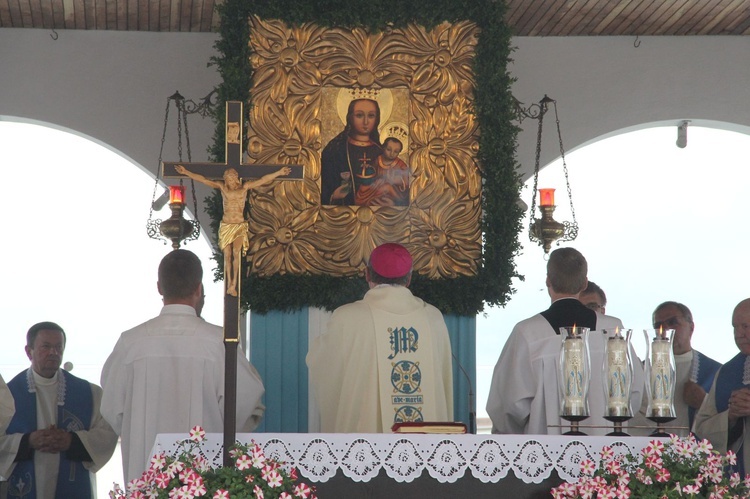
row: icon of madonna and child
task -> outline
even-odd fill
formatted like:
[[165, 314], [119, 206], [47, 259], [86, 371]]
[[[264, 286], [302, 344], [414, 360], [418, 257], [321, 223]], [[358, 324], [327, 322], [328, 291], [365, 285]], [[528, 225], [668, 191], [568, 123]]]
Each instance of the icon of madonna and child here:
[[323, 205], [390, 206], [409, 206], [410, 168], [400, 157], [405, 152], [405, 142], [407, 134], [406, 125], [398, 124], [390, 124], [381, 134], [381, 105], [376, 98], [354, 98], [349, 101], [343, 131], [330, 140], [323, 150], [321, 160], [321, 201]]

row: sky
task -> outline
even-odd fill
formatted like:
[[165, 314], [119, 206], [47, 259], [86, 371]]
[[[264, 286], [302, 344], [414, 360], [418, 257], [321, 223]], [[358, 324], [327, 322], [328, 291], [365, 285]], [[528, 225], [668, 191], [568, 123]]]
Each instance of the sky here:
[[[57, 322], [68, 333], [65, 360], [73, 363], [76, 374], [98, 383], [101, 366], [121, 333], [158, 314], [162, 301], [156, 287], [158, 263], [172, 248], [146, 235], [146, 224], [155, 183], [153, 176], [110, 149], [74, 134], [34, 124], [4, 122], [0, 116], [0, 164], [5, 171], [25, 172], [7, 177], [0, 184], [0, 208], [3, 212], [2, 285], [0, 289], [0, 315], [3, 319], [3, 347], [0, 351], [0, 373], [7, 380], [29, 364], [24, 350], [26, 330], [38, 321]], [[215, 323], [222, 323], [222, 285], [212, 283], [213, 261], [207, 239], [187, 243], [184, 247], [199, 255], [203, 263], [207, 298], [203, 316]], [[166, 219], [172, 214], [166, 206], [154, 218]], [[158, 153], [155, 149], [154, 165], [148, 165], [155, 174]], [[30, 155], [30, 151], [44, 151], [44, 155]]]
[[[28, 172], [9, 176], [0, 184], [0, 208], [4, 213], [0, 307], [3, 322], [0, 372], [6, 380], [30, 365], [24, 351], [25, 333], [33, 323], [48, 320], [59, 323], [69, 335], [64, 360], [74, 363], [73, 373], [98, 384], [101, 367], [121, 332], [157, 315], [162, 305], [156, 287], [157, 262], [172, 248], [145, 235], [159, 152], [155, 150], [153, 165], [138, 166], [121, 154], [82, 136], [33, 123], [12, 121], [0, 116], [0, 163], [5, 171]], [[696, 325], [693, 346], [723, 363], [737, 353], [732, 339], [731, 312], [736, 303], [750, 295], [746, 257], [748, 238], [745, 201], [750, 180], [747, 156], [749, 135], [690, 126], [685, 150], [675, 146], [677, 127], [659, 127], [632, 132], [601, 140], [566, 155], [579, 235], [577, 240], [563, 244], [579, 249], [588, 259], [590, 279], [601, 285], [608, 297], [607, 313], [621, 318], [626, 328], [635, 329], [633, 343], [637, 351], [646, 351], [642, 330], [649, 327], [651, 312], [661, 301], [677, 300], [691, 307]], [[505, 308], [489, 308], [477, 319], [477, 416], [486, 416], [485, 407], [492, 370], [513, 324], [548, 307], [550, 302], [544, 283], [546, 259], [541, 247], [528, 241], [528, 219], [520, 238], [524, 248], [515, 265], [526, 281], [515, 281], [515, 293]], [[560, 162], [546, 166], [540, 173], [539, 186], [556, 188], [556, 220], [572, 220]], [[222, 324], [222, 286], [205, 277], [207, 300], [203, 316], [210, 322]], [[185, 245], [201, 257], [206, 274], [215, 267], [206, 238]], [[98, 474], [104, 483], [120, 469], [117, 457], [107, 466], [111, 475]], [[531, 205], [529, 181], [521, 193], [523, 201]], [[169, 218], [167, 206], [154, 217]]]

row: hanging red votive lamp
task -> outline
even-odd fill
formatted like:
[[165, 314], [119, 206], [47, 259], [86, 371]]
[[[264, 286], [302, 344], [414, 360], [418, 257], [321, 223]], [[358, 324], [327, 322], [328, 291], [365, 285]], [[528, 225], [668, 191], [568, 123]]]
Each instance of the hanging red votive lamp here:
[[551, 188], [539, 188], [540, 200], [540, 206], [553, 206], [555, 205], [554, 201], [554, 197], [555, 189]]
[[170, 195], [170, 199], [169, 203], [171, 204], [176, 203], [185, 204], [185, 187], [182, 185], [169, 185]]

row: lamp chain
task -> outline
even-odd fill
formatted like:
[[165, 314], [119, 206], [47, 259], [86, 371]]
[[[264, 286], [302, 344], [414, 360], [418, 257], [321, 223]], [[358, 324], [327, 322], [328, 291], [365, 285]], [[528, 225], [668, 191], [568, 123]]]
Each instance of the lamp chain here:
[[539, 123], [538, 126], [537, 140], [535, 154], [534, 181], [532, 196], [532, 200], [529, 227], [529, 239], [535, 242], [532, 227], [536, 219], [535, 213], [536, 207], [536, 195], [538, 187], [538, 180], [540, 161], [542, 139], [543, 123], [544, 116], [547, 110], [547, 95], [539, 104], [540, 111], [537, 118]]
[[149, 218], [149, 224], [151, 223], [153, 216], [154, 204], [160, 176], [161, 164], [167, 129], [169, 116], [169, 108], [171, 97], [168, 98], [165, 110], [165, 114], [162, 137], [161, 138], [160, 150], [158, 158], [155, 180], [150, 207]]
[[[182, 121], [185, 133], [185, 142], [187, 151], [188, 163], [192, 162], [191, 150], [187, 117], [187, 111], [185, 105], [185, 99], [178, 100], [179, 115]], [[191, 191], [194, 207], [193, 214], [196, 223], [199, 223], [197, 200], [195, 189], [195, 182], [191, 178]], [[182, 152], [181, 135], [180, 133], [179, 150], [180, 161], [182, 159]], [[182, 185], [182, 179], [180, 179], [181, 183]]]
[[[574, 208], [572, 198], [572, 192], [569, 180], [568, 171], [566, 163], [559, 118], [555, 99], [552, 100], [554, 107], [557, 131], [559, 142], [559, 146], [563, 167], [569, 201], [572, 217], [572, 226], [576, 228], [576, 234], [577, 232], [577, 226]], [[541, 127], [540, 129], [540, 136], [541, 134]], [[541, 119], [540, 121], [540, 127], [541, 125]]]

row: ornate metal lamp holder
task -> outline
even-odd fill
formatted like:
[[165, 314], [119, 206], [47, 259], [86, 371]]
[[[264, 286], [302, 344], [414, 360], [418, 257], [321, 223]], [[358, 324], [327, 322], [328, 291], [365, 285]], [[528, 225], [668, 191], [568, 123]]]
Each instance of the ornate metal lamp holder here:
[[[534, 181], [530, 217], [529, 236], [531, 241], [539, 243], [543, 248], [545, 253], [549, 253], [553, 242], [571, 241], [577, 238], [578, 230], [573, 203], [560, 127], [560, 123], [557, 111], [556, 101], [545, 95], [538, 105], [534, 105], [526, 110], [517, 105], [517, 116], [521, 118], [526, 117], [538, 120], [538, 129], [535, 160]], [[549, 108], [551, 102], [555, 112], [556, 125], [560, 151], [572, 217], [572, 222], [558, 222], [553, 217], [553, 213], [556, 207], [554, 203], [554, 189], [538, 189], [538, 176], [539, 172], [543, 126], [544, 117]], [[537, 191], [540, 195], [540, 204], [541, 218], [536, 218], [536, 203]]]
[[[191, 159], [190, 146], [187, 122], [187, 113], [198, 113], [205, 116], [206, 110], [212, 105], [211, 98], [214, 92], [207, 95], [198, 106], [192, 101], [186, 101], [183, 96], [178, 91], [168, 98], [165, 112], [164, 125], [152, 199], [147, 227], [147, 233], [151, 238], [163, 240], [165, 244], [171, 240], [173, 249], [178, 249], [183, 241], [196, 240], [200, 234], [200, 225], [198, 219], [198, 209], [194, 183], [191, 179], [191, 188], [193, 200], [193, 213], [196, 220], [188, 220], [184, 218], [185, 200], [185, 189], [181, 178], [179, 185], [169, 186], [169, 190], [157, 199], [156, 194], [159, 183], [161, 171], [162, 157], [168, 124], [170, 104], [174, 102], [178, 114], [177, 123], [178, 153], [179, 161], [183, 161], [182, 152], [183, 126], [188, 159], [189, 163]], [[153, 212], [161, 209], [168, 198], [172, 216], [164, 221], [153, 218]], [[189, 112], [186, 107], [186, 102], [192, 107]]]

